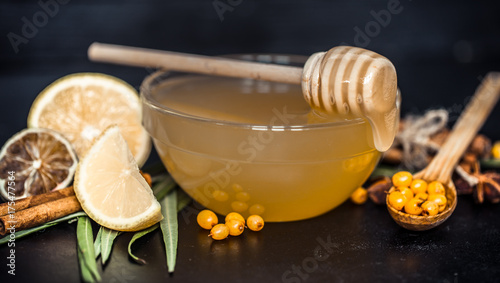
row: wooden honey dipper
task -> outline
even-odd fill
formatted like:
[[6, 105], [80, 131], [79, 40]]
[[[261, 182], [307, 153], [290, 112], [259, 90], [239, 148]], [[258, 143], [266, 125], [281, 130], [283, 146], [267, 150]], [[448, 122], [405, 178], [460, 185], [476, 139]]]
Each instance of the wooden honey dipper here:
[[325, 113], [329, 115], [341, 115], [345, 117], [357, 117], [366, 119], [372, 127], [375, 146], [381, 152], [386, 151], [391, 145], [395, 137], [399, 117], [397, 81], [396, 71], [392, 63], [386, 58], [372, 51], [356, 47], [342, 46], [335, 47], [326, 52], [316, 53], [310, 56], [303, 68], [288, 66], [243, 61], [225, 58], [204, 56], [99, 43], [93, 43], [88, 50], [88, 55], [91, 60], [96, 61], [143, 67], [163, 68], [169, 70], [207, 74], [212, 75], [254, 79], [302, 85], [303, 95], [306, 100], [315, 111]]

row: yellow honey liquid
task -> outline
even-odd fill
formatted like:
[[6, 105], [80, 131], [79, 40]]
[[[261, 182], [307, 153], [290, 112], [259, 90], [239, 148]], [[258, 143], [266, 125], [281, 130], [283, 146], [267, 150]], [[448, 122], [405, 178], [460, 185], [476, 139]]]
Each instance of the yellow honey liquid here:
[[[167, 169], [176, 181], [190, 196], [203, 205], [222, 215], [235, 211], [246, 217], [252, 214], [259, 214], [267, 221], [289, 221], [309, 218], [325, 213], [345, 201], [353, 191], [366, 180], [378, 161], [380, 153], [374, 149], [371, 128], [364, 120], [345, 120], [335, 117], [324, 118], [311, 112], [309, 105], [303, 100], [300, 86], [242, 79], [196, 76], [187, 76], [164, 80], [151, 90], [155, 106], [144, 104], [144, 124], [152, 136], [156, 148]], [[167, 114], [155, 108], [162, 108], [176, 113]]]

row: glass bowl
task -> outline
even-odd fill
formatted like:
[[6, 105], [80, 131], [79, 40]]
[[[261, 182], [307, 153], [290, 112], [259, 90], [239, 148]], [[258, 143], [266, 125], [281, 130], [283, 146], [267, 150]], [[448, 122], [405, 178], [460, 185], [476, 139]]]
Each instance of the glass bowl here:
[[[327, 119], [311, 112], [309, 107], [302, 97], [300, 86], [246, 79], [213, 77], [193, 74], [159, 71], [148, 76], [141, 85], [141, 95], [143, 110], [143, 124], [151, 136], [158, 154], [169, 172], [182, 189], [200, 204], [222, 215], [235, 211], [246, 217], [252, 214], [259, 214], [267, 221], [275, 222], [307, 219], [324, 213], [343, 203], [357, 187], [363, 184], [375, 167], [381, 154], [374, 148], [371, 127], [363, 119]], [[301, 65], [306, 57], [283, 55], [237, 55], [241, 59], [261, 61], [271, 63]]]

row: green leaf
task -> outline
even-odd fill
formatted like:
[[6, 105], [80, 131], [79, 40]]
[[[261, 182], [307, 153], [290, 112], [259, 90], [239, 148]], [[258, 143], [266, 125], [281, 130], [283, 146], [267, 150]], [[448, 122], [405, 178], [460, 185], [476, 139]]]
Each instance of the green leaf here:
[[94, 243], [94, 248], [95, 258], [97, 259], [99, 256], [101, 252], [101, 238], [103, 227], [101, 226], [99, 230], [95, 240]]
[[375, 168], [370, 177], [371, 178], [373, 178], [381, 176], [386, 176], [390, 177], [399, 171], [402, 171], [396, 167], [395, 167], [383, 165], [380, 165]]
[[162, 231], [164, 243], [165, 243], [168, 272], [170, 273], [174, 271], [176, 260], [178, 240], [177, 203], [177, 191], [173, 191], [164, 198], [161, 202], [161, 210], [164, 218], [160, 222], [160, 226]]
[[77, 253], [79, 262], [81, 266], [81, 277], [84, 283], [85, 282], [89, 282], [91, 283], [96, 282], [96, 281], [89, 269], [86, 265], [85, 262], [83, 254], [80, 249], [77, 249]]
[[152, 189], [155, 196], [157, 200], [161, 200], [170, 192], [174, 189], [177, 185], [173, 179], [170, 175], [166, 175], [165, 179], [154, 185]]
[[136, 256], [132, 253], [132, 244], [138, 239], [145, 235], [146, 235], [155, 230], [159, 227], [159, 224], [158, 223], [148, 228], [141, 231], [135, 233], [129, 243], [128, 248], [128, 252], [129, 254], [137, 263], [142, 264], [146, 264], [147, 262], [143, 259], [140, 258]]
[[[86, 212], [80, 211], [60, 218], [46, 223], [42, 225], [24, 230], [16, 232], [15, 234], [15, 238], [16, 240], [41, 230], [43, 230], [50, 227], [66, 221], [70, 221], [75, 218], [81, 216], [86, 216]], [[4, 244], [8, 242], [9, 242], [10, 236], [11, 235], [8, 235], [0, 239], [0, 245]]]
[[177, 209], [178, 213], [180, 211], [186, 206], [192, 202], [192, 200], [190, 196], [182, 190], [178, 188], [177, 193]]
[[[150, 227], [146, 229], [135, 233], [129, 243], [128, 248], [128, 252], [129, 254], [137, 263], [142, 264], [146, 264], [145, 260], [136, 256], [132, 253], [132, 246], [135, 241], [144, 236], [156, 230], [156, 229], [161, 226], [158, 224], [154, 224], [156, 225]], [[177, 191], [177, 211], [181, 210], [190, 203], [192, 202], [192, 199], [183, 191], [179, 189]]]
[[101, 279], [97, 266], [96, 262], [95, 257], [92, 228], [90, 219], [86, 216], [78, 217], [77, 230], [77, 235], [78, 249], [80, 253], [79, 260], [80, 268], [83, 279], [87, 282], [91, 282], [100, 281]]
[[480, 160], [480, 164], [482, 167], [493, 168], [500, 168], [500, 159], [496, 159], [492, 158], [490, 159], [486, 159]]
[[101, 251], [102, 255], [101, 260], [102, 258], [102, 264], [104, 265], [108, 259], [111, 253], [112, 248], [114, 240], [117, 236], [121, 234], [121, 232], [110, 229], [103, 227], [101, 227], [102, 231], [101, 238]]

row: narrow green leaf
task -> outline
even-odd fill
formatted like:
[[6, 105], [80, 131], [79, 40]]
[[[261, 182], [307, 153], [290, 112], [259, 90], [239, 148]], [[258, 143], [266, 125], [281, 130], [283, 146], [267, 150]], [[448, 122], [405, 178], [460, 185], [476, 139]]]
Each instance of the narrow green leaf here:
[[486, 159], [480, 160], [480, 165], [484, 167], [493, 168], [500, 168], [500, 159], [496, 159], [492, 158], [490, 159]]
[[85, 263], [84, 257], [83, 254], [79, 248], [77, 248], [77, 252], [78, 258], [79, 264], [80, 262], [81, 277], [84, 283], [85, 282], [92, 283], [96, 282], [95, 278], [94, 277]]
[[78, 250], [81, 252], [80, 261], [79, 260], [82, 277], [83, 278], [89, 277], [87, 273], [90, 273], [91, 277], [96, 280], [90, 282], [100, 281], [101, 279], [97, 266], [95, 258], [93, 239], [93, 235], [91, 223], [90, 219], [86, 216], [78, 217], [77, 230], [77, 234]]
[[121, 234], [121, 232], [103, 227], [101, 227], [102, 231], [101, 238], [101, 251], [102, 255], [101, 257], [103, 266], [105, 264], [109, 257], [111, 253], [114, 240], [117, 236]]
[[[46, 223], [42, 225], [28, 229], [16, 232], [15, 234], [15, 238], [16, 240], [25, 236], [29, 235], [38, 231], [43, 230], [50, 227], [66, 221], [70, 221], [75, 218], [79, 216], [86, 216], [86, 212], [80, 211], [60, 218]], [[8, 235], [0, 239], [0, 245], [4, 244], [8, 242], [9, 242], [10, 236], [11, 235]]]
[[192, 200], [190, 196], [182, 190], [178, 188], [177, 193], [177, 209], [178, 213], [180, 211], [186, 206], [192, 202]]
[[373, 178], [381, 176], [391, 176], [401, 170], [396, 167], [388, 166], [384, 165], [380, 165], [375, 168], [370, 177], [371, 178]]
[[174, 189], [177, 185], [173, 179], [170, 175], [167, 175], [164, 180], [154, 185], [152, 189], [155, 196], [159, 201], [163, 199], [168, 193]]
[[101, 239], [102, 231], [104, 227], [100, 226], [98, 233], [94, 242], [94, 248], [95, 258], [97, 259], [99, 256], [101, 252]]
[[[135, 233], [129, 243], [128, 248], [128, 252], [129, 254], [137, 263], [142, 264], [146, 264], [145, 260], [136, 256], [132, 253], [132, 246], [135, 241], [144, 236], [154, 231], [159, 227], [160, 227], [158, 223], [144, 230]], [[179, 189], [177, 189], [177, 211], [178, 211], [182, 210], [185, 206], [192, 202], [192, 199], [183, 191]]]
[[132, 253], [132, 245], [136, 240], [149, 233], [155, 230], [159, 227], [159, 224], [158, 223], [148, 228], [141, 231], [135, 233], [129, 243], [128, 248], [128, 252], [131, 257], [138, 263], [141, 264], [146, 264], [147, 262], [145, 260], [140, 258], [136, 256]]
[[176, 260], [178, 240], [177, 203], [177, 191], [173, 191], [165, 197], [161, 202], [161, 210], [164, 218], [160, 221], [160, 225], [162, 232], [166, 250], [166, 255], [168, 271], [170, 273], [174, 271]]

